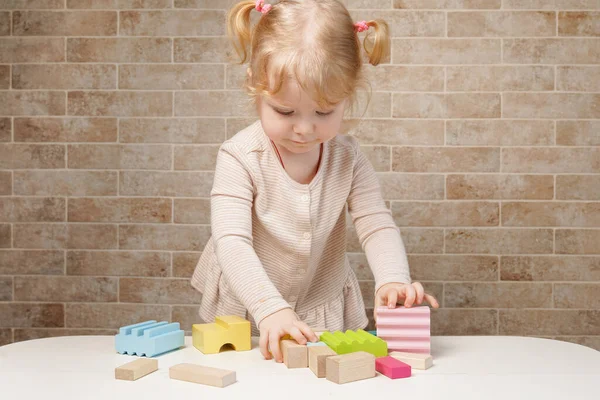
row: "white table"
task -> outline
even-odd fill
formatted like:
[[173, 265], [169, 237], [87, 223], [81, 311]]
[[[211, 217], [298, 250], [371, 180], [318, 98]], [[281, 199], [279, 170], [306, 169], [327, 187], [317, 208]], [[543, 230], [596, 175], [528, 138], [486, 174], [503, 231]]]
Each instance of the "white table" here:
[[[179, 400], [212, 399], [292, 399], [315, 400], [326, 398], [350, 400], [379, 398], [384, 400], [413, 399], [433, 400], [442, 399], [542, 399], [547, 400], [600, 399], [600, 352], [572, 343], [537, 338], [493, 336], [432, 337], [432, 352], [435, 365], [426, 371], [414, 370], [411, 378], [392, 380], [382, 375], [371, 379], [340, 385], [315, 377], [309, 369], [288, 369], [282, 364], [264, 360], [257, 347], [257, 340], [253, 337], [253, 350], [244, 352], [227, 351], [216, 355], [203, 355], [191, 345], [191, 338], [186, 336], [186, 348], [156, 357], [159, 361], [159, 370], [136, 381], [122, 381], [114, 379], [114, 368], [137, 358], [115, 353], [113, 336], [74, 336], [41, 339], [15, 343], [0, 347], [0, 399], [62, 400], [67, 399], [125, 399], [130, 400], [175, 399]], [[195, 363], [237, 371], [237, 382], [225, 388], [217, 388], [173, 380], [168, 377], [168, 367], [183, 362]]]

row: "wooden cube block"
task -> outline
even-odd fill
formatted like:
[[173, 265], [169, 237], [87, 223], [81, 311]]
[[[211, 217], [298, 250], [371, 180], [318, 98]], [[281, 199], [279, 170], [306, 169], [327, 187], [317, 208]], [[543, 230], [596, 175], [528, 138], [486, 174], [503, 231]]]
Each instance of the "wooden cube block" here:
[[411, 366], [400, 361], [395, 358], [390, 356], [382, 357], [376, 359], [376, 370], [382, 374], [392, 379], [411, 377]]
[[326, 378], [331, 381], [340, 384], [351, 382], [364, 379], [371, 378], [376, 376], [375, 365], [375, 356], [369, 353], [360, 351], [358, 352], [335, 356], [328, 357], [326, 360]]
[[172, 366], [169, 370], [169, 375], [171, 379], [173, 379], [223, 388], [236, 382], [236, 375], [235, 371], [221, 369], [186, 363], [183, 363]]
[[283, 355], [283, 361], [285, 365], [289, 368], [306, 368], [308, 365], [308, 357], [307, 346], [298, 344], [295, 340], [283, 340], [280, 342]]
[[140, 358], [136, 360], [125, 364], [115, 369], [115, 378], [121, 380], [134, 381], [157, 370], [158, 368], [158, 360], [150, 358]]
[[331, 356], [335, 356], [338, 354], [327, 346], [312, 346], [308, 348], [309, 363], [309, 367], [314, 374], [319, 378], [322, 378], [326, 376], [326, 359]]
[[396, 352], [390, 352], [389, 356], [393, 357], [398, 360], [411, 366], [412, 368], [424, 370], [430, 368], [433, 364], [433, 360], [431, 355], [427, 354], [416, 353]]

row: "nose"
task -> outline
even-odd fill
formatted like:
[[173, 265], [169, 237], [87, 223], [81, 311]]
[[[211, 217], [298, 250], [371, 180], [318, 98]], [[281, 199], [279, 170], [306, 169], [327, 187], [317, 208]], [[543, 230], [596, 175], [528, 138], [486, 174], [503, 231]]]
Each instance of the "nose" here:
[[295, 133], [305, 136], [308, 135], [312, 135], [314, 131], [314, 127], [312, 122], [308, 120], [304, 119], [295, 122], [293, 129]]

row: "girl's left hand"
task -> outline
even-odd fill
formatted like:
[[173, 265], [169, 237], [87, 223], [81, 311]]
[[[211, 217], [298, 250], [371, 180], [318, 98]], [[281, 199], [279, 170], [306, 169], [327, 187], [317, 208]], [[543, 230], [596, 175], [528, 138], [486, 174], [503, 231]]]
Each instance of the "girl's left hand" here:
[[398, 303], [402, 303], [406, 307], [412, 307], [414, 304], [419, 305], [425, 301], [430, 304], [432, 308], [439, 308], [439, 304], [435, 297], [429, 294], [425, 293], [423, 286], [418, 282], [413, 282], [412, 284], [400, 283], [388, 283], [380, 287], [375, 296], [375, 320], [376, 318], [376, 311], [378, 306], [386, 306], [389, 308], [395, 308]]

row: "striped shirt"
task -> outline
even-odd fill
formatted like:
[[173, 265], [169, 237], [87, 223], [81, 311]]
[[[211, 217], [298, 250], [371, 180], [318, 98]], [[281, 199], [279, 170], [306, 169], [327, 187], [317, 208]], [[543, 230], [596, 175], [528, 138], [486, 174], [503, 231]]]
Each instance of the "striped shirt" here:
[[358, 282], [346, 256], [346, 210], [350, 213], [360, 242], [374, 275], [376, 290], [382, 285], [391, 282], [410, 282], [408, 261], [399, 230], [382, 198], [380, 187], [372, 165], [360, 150], [357, 140], [349, 135], [338, 135], [324, 144], [317, 173], [309, 184], [300, 184], [288, 175], [278, 159], [275, 147], [264, 132], [260, 121], [256, 121], [222, 144], [218, 153], [211, 197], [211, 222], [212, 234], [198, 262], [191, 281], [193, 287], [203, 294], [199, 314], [204, 321], [211, 322], [219, 315], [236, 315], [251, 320], [254, 334], [258, 332], [254, 323], [281, 309], [290, 308], [309, 326], [333, 330], [359, 329], [366, 327], [368, 321]]

